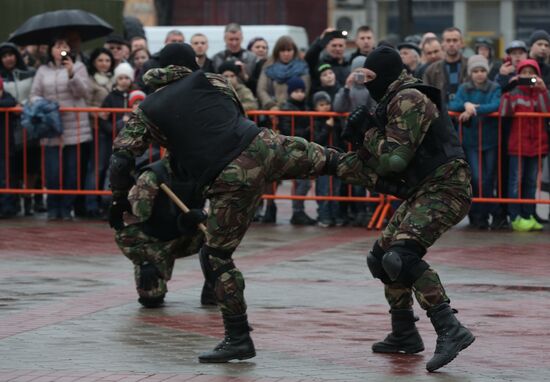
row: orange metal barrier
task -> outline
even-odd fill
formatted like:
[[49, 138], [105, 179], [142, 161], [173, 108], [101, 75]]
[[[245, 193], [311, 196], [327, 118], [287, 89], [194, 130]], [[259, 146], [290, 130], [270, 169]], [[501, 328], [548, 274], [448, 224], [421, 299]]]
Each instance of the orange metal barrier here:
[[[101, 148], [99, 141], [100, 120], [109, 114], [113, 132], [111, 142], [116, 135], [115, 127], [118, 114], [131, 112], [131, 109], [105, 108], [60, 108], [61, 113], [87, 113], [90, 118], [94, 144], [92, 148], [93, 152], [95, 185], [94, 189], [85, 189], [83, 167], [81, 162], [84, 143], [77, 143], [77, 189], [63, 189], [63, 171], [60, 167], [60, 189], [47, 189], [45, 185], [45, 149], [44, 145], [39, 145], [40, 165], [40, 181], [38, 186], [29, 183], [28, 174], [28, 166], [29, 144], [26, 131], [22, 128], [22, 142], [17, 157], [10, 155], [13, 145], [10, 141], [10, 134], [7, 128], [4, 132], [4, 166], [5, 182], [0, 182], [0, 194], [6, 193], [23, 194], [52, 194], [109, 195], [111, 191], [103, 189], [100, 184], [100, 173], [99, 152]], [[285, 195], [279, 194], [263, 195], [263, 199], [316, 200], [326, 200], [342, 202], [365, 202], [376, 203], [376, 208], [368, 227], [380, 229], [391, 210], [391, 204], [396, 198], [383, 195], [352, 196], [351, 186], [347, 187], [347, 192], [341, 193], [333, 189], [331, 180], [330, 194], [325, 196], [301, 195]], [[475, 197], [473, 202], [490, 203], [525, 203], [550, 204], [550, 200], [540, 198], [540, 175], [538, 181], [538, 197], [534, 199], [521, 199], [521, 189], [519, 200], [504, 197], [502, 180], [503, 176], [502, 160], [506, 154], [501, 151], [503, 140], [502, 118], [494, 113], [485, 117], [498, 118], [498, 148], [496, 197]], [[291, 117], [291, 135], [295, 134], [295, 118], [309, 118], [312, 127], [316, 118], [324, 117], [345, 118], [348, 113], [317, 112], [263, 111], [257, 110], [247, 112], [249, 117], [257, 122], [263, 117], [269, 119], [272, 127], [277, 129], [280, 117]], [[2, 108], [0, 112], [0, 117], [4, 118], [5, 126], [9, 126], [9, 122], [13, 115], [21, 113], [22, 108]], [[540, 127], [544, 129], [543, 118], [550, 118], [550, 114], [534, 113], [517, 113], [513, 118], [538, 118]], [[14, 174], [12, 161], [17, 162], [20, 157], [22, 163], [16, 163], [20, 169], [20, 174]], [[542, 167], [543, 155], [539, 152], [538, 160], [539, 174]], [[481, 184], [473, 186], [478, 188], [478, 193], [481, 194]], [[459, 127], [459, 136], [462, 137], [462, 123]], [[479, 159], [484, 154], [479, 146]], [[479, 168], [480, 178], [481, 181], [483, 168]], [[313, 141], [313, 128], [309, 138]], [[479, 138], [483, 127], [479, 126]], [[15, 183], [13, 175], [20, 181]], [[459, 113], [449, 113], [454, 117]], [[328, 141], [329, 146], [333, 141]], [[62, 150], [60, 146], [60, 158]]]

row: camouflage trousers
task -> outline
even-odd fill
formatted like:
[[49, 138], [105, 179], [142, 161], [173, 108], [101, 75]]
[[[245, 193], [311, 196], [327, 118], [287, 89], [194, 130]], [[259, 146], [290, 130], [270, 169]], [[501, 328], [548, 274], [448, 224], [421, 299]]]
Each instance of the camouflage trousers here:
[[[175, 259], [190, 256], [197, 253], [200, 249], [204, 242], [204, 234], [199, 230], [194, 236], [185, 236], [169, 241], [162, 241], [143, 232], [137, 224], [131, 224], [116, 232], [115, 237], [115, 241], [122, 252], [134, 265], [134, 274], [137, 292], [140, 297], [147, 298], [158, 297], [164, 295], [167, 291], [167, 283], [171, 278], [174, 265]], [[140, 265], [146, 262], [151, 263], [155, 265], [159, 272], [159, 279], [158, 286], [154, 289], [145, 291], [139, 288], [140, 284]]]
[[[437, 169], [432, 180], [426, 181], [415, 194], [401, 204], [392, 217], [378, 240], [379, 245], [387, 251], [395, 240], [409, 239], [417, 241], [425, 248], [429, 248], [442, 234], [462, 220], [469, 211], [472, 193], [470, 182], [471, 176], [468, 164], [460, 159]], [[414, 283], [411, 288], [396, 283], [385, 285], [385, 295], [391, 309], [406, 309], [411, 307], [413, 303], [412, 297], [413, 293], [421, 307], [426, 310], [444, 302], [450, 302], [438, 275], [433, 269], [429, 267]]]
[[[322, 173], [326, 164], [325, 148], [301, 138], [280, 135], [268, 129], [264, 129], [239, 156], [226, 166], [206, 191], [206, 196], [210, 201], [210, 209], [206, 224], [207, 228], [206, 243], [209, 247], [232, 252], [239, 245], [253, 218], [266, 184], [283, 179], [306, 178], [315, 177]], [[214, 288], [222, 314], [227, 315], [243, 314], [247, 311], [244, 296], [245, 282], [242, 274], [236, 267], [221, 274], [216, 280]], [[214, 271], [234, 260], [209, 256], [208, 261]]]

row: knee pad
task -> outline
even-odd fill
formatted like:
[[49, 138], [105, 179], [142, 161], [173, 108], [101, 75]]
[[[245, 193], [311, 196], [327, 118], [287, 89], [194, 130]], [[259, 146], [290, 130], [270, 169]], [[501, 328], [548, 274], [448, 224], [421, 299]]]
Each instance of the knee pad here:
[[382, 259], [385, 253], [385, 251], [379, 246], [378, 242], [375, 242], [374, 246], [368, 254], [366, 259], [368, 267], [373, 277], [380, 279], [384, 284], [389, 284], [391, 281], [384, 269], [382, 265]]
[[426, 251], [420, 244], [412, 240], [402, 240], [395, 243], [383, 256], [381, 262], [382, 267], [392, 282], [399, 282], [408, 287], [410, 287], [422, 274], [429, 266], [422, 258]]
[[[235, 250], [223, 250], [214, 248], [204, 245], [201, 249], [199, 253], [199, 258], [201, 266], [202, 271], [206, 281], [211, 287], [214, 287], [216, 279], [222, 274], [230, 270], [235, 268], [234, 264], [230, 257]], [[215, 257], [224, 260], [231, 260], [229, 263], [223, 265], [215, 270], [214, 269], [209, 259], [209, 256]]]

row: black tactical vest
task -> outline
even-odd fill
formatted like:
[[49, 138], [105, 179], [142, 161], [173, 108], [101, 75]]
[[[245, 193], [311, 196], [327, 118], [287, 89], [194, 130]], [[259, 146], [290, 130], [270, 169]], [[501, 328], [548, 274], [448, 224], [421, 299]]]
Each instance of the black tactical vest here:
[[139, 105], [147, 117], [166, 136], [170, 152], [187, 174], [202, 187], [212, 182], [225, 166], [239, 155], [251, 142], [261, 130], [251, 121], [245, 118], [231, 99], [222, 93], [211, 84], [202, 71], [199, 70], [182, 79], [169, 84], [149, 96]]
[[[140, 225], [143, 232], [162, 241], [167, 241], [175, 239], [182, 235], [177, 228], [177, 217], [182, 211], [168, 196], [160, 187], [154, 201], [151, 217]], [[158, 184], [165, 183], [186, 205], [189, 209], [198, 208], [203, 208], [205, 202], [196, 186], [195, 182], [186, 180], [169, 173], [164, 162], [161, 160], [144, 167], [141, 171], [153, 171], [157, 178]]]
[[414, 157], [400, 178], [412, 188], [418, 185], [431, 173], [440, 166], [455, 159], [465, 159], [465, 155], [459, 140], [458, 135], [450, 119], [446, 107], [441, 102], [440, 92], [437, 88], [419, 83], [414, 83], [401, 86], [395, 91], [382, 103], [378, 105], [375, 113], [380, 126], [384, 129], [387, 123], [387, 106], [397, 93], [405, 89], [416, 89], [424, 94], [437, 106], [439, 113], [439, 117], [432, 122], [421, 144], [415, 153]]

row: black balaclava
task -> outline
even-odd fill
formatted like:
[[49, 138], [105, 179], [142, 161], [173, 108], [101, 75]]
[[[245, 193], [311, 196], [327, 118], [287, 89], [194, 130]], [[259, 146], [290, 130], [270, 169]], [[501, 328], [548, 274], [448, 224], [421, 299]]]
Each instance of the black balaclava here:
[[398, 78], [404, 68], [403, 63], [399, 54], [396, 50], [387, 46], [380, 46], [371, 52], [367, 57], [364, 64], [364, 68], [368, 69], [376, 73], [376, 78], [373, 80], [365, 83], [365, 86], [374, 100], [378, 102], [383, 98], [390, 84]]
[[196, 61], [196, 56], [194, 51], [190, 45], [183, 43], [170, 43], [165, 46], [160, 52], [159, 63], [161, 67], [165, 67], [171, 65], [183, 66], [195, 71], [200, 69]]

